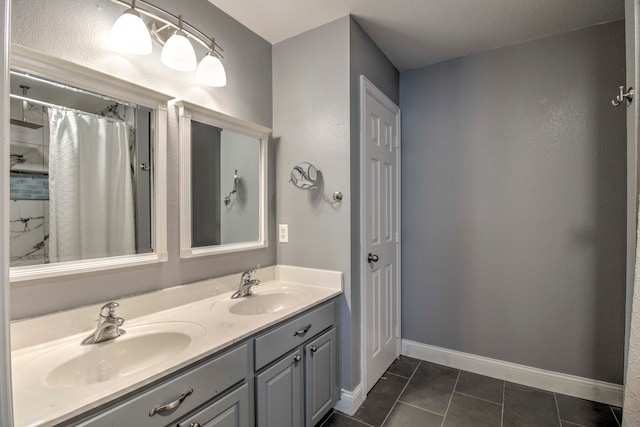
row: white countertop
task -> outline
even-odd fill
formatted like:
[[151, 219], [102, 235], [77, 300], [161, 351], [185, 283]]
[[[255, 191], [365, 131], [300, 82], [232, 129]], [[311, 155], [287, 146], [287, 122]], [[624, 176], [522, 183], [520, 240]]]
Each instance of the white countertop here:
[[[121, 299], [116, 315], [125, 318], [123, 329], [152, 328], [156, 325], [169, 324], [187, 327], [195, 331], [198, 337], [181, 352], [126, 376], [82, 386], [50, 386], [36, 368], [43, 357], [49, 357], [62, 347], [74, 346], [74, 351], [92, 351], [84, 345], [80, 350], [80, 341], [95, 330], [95, 321], [101, 304], [11, 323], [14, 419], [16, 427], [29, 426], [51, 426], [104, 404], [224, 349], [296, 314], [342, 293], [342, 273], [329, 271], [286, 266], [272, 266], [257, 271], [252, 277], [261, 280], [261, 284], [253, 289], [254, 294], [277, 292], [300, 292], [306, 296], [303, 300], [277, 312], [253, 315], [234, 315], [227, 310], [236, 300], [230, 300], [239, 278], [238, 274], [212, 279], [133, 297]], [[118, 339], [96, 345], [108, 345]]]

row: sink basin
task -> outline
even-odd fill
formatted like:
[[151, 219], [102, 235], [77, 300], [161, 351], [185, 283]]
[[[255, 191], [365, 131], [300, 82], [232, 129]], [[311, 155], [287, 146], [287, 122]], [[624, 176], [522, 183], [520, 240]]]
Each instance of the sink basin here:
[[15, 375], [19, 378], [25, 376], [24, 380], [35, 380], [50, 388], [67, 388], [102, 383], [131, 375], [158, 364], [179, 354], [189, 347], [192, 342], [205, 336], [205, 330], [201, 325], [187, 322], [168, 322], [129, 327], [124, 327], [127, 333], [115, 339], [92, 345], [80, 345], [80, 341], [62, 345], [24, 365]]
[[255, 315], [278, 312], [301, 302], [305, 299], [305, 295], [301, 293], [285, 292], [275, 292], [273, 293], [268, 293], [256, 294], [242, 298], [237, 302], [229, 307], [229, 312], [238, 315]]

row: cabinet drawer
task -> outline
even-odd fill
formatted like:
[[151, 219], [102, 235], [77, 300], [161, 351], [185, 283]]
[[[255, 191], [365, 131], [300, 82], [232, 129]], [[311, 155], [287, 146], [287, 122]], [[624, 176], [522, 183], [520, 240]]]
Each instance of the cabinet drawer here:
[[[248, 373], [248, 345], [244, 344], [160, 385], [96, 416], [77, 425], [81, 426], [102, 427], [121, 427], [127, 425], [141, 427], [164, 426], [189, 412], [245, 378]], [[190, 390], [194, 390], [176, 408], [150, 415], [151, 410], [175, 401]]]
[[300, 316], [255, 339], [255, 369], [258, 370], [292, 349], [302, 344], [310, 338], [314, 336], [333, 325], [335, 320], [335, 301], [331, 302], [321, 307]]
[[199, 412], [188, 417], [177, 424], [176, 427], [190, 427], [194, 425], [198, 425], [202, 427], [249, 427], [249, 386], [245, 384], [226, 395], [220, 398]]

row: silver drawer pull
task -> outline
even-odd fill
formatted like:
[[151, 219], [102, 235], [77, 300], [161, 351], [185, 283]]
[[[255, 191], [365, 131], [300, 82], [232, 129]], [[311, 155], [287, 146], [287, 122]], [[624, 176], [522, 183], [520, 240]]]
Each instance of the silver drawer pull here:
[[312, 325], [311, 323], [304, 328], [294, 332], [294, 336], [301, 336], [306, 334], [310, 329]]
[[310, 349], [312, 353], [314, 353], [318, 350], [317, 346], [311, 346]]
[[150, 410], [149, 415], [151, 417], [159, 413], [172, 410], [176, 408], [181, 405], [184, 400], [195, 391], [191, 389], [181, 395], [178, 399], [172, 402]]
[[294, 357], [294, 361], [296, 362], [300, 362], [302, 358], [300, 354], [295, 354]]
[[190, 427], [201, 427], [199, 423], [195, 422], [197, 423], [192, 423], [191, 422]]

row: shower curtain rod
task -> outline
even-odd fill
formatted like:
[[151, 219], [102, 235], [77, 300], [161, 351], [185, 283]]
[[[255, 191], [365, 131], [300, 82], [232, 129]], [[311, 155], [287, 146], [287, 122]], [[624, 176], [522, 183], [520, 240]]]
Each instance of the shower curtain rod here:
[[10, 94], [10, 98], [19, 100], [43, 106], [43, 107], [56, 108], [75, 112], [80, 114], [84, 114], [98, 118], [105, 119], [115, 122], [122, 122], [126, 123], [125, 121], [109, 117], [72, 108], [58, 105], [26, 97], [14, 94]]
[[106, 95], [82, 89], [72, 86], [48, 80], [40, 77], [14, 70], [10, 70], [10, 74], [49, 85], [55, 87], [91, 96], [101, 99], [114, 102], [123, 105], [136, 108], [139, 105], [132, 103], [116, 99]]

